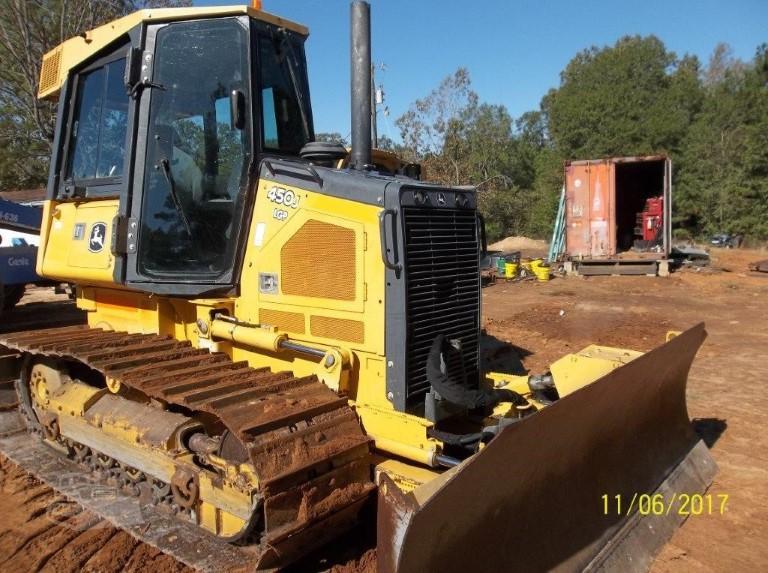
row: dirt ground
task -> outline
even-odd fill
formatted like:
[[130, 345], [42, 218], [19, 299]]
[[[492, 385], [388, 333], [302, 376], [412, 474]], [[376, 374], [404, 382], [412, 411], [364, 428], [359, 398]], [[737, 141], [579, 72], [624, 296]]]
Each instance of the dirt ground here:
[[[768, 274], [748, 273], [747, 263], [768, 256], [764, 251], [714, 251], [711, 268], [685, 269], [667, 278], [627, 277], [555, 278], [547, 283], [499, 283], [483, 290], [484, 324], [488, 334], [513, 346], [521, 369], [539, 374], [556, 358], [595, 342], [647, 351], [663, 342], [667, 330], [682, 330], [704, 320], [710, 335], [695, 360], [688, 386], [689, 413], [720, 467], [710, 493], [730, 495], [725, 514], [693, 516], [678, 530], [656, 560], [652, 572], [760, 570], [768, 565], [768, 437], [768, 400], [764, 386], [768, 376]], [[144, 544], [138, 543], [87, 512], [83, 512], [0, 457], [0, 489], [4, 495], [3, 518], [0, 522], [0, 570], [93, 571], [184, 571], [182, 567]], [[0, 320], [0, 329], [25, 327], [44, 317], [65, 323], [79, 318], [64, 298], [33, 288], [13, 315]], [[336, 570], [374, 571], [375, 555], [368, 552], [358, 561]]]
[[0, 490], [3, 496], [3, 518], [0, 522], [0, 570], [5, 571], [59, 573], [79, 572], [98, 573], [128, 572], [135, 573], [185, 573], [191, 570], [146, 544], [139, 543], [130, 535], [117, 529], [88, 511], [84, 511], [26, 473], [0, 455]]
[[655, 572], [765, 570], [768, 565], [768, 465], [768, 397], [765, 384], [768, 379], [768, 274], [748, 273], [747, 263], [767, 256], [765, 252], [713, 250], [712, 268], [680, 271], [667, 278], [624, 277], [556, 278], [548, 283], [499, 283], [483, 290], [485, 323], [488, 333], [517, 347], [525, 369], [541, 373], [553, 359], [593, 343], [648, 350], [662, 343], [667, 330], [682, 330], [704, 320], [709, 335], [694, 363], [689, 379], [687, 396], [689, 413], [710, 449], [720, 469], [709, 492], [730, 495], [724, 514], [691, 516], [660, 553], [651, 571]]

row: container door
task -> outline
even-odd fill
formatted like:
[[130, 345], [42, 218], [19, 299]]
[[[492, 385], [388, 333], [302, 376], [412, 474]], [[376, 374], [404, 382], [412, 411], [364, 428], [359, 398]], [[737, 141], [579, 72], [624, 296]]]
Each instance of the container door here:
[[565, 172], [566, 186], [566, 252], [573, 257], [589, 257], [591, 253], [590, 246], [590, 239], [589, 208], [590, 204], [589, 179], [589, 164], [572, 164], [566, 166]]
[[589, 188], [590, 192], [589, 201], [590, 245], [590, 256], [595, 257], [605, 257], [613, 254], [610, 227], [611, 202], [610, 197], [611, 165], [606, 162], [602, 162], [589, 165]]
[[672, 240], [671, 232], [672, 226], [672, 170], [671, 159], [667, 158], [665, 161], [664, 180], [663, 222], [662, 220], [663, 230], [663, 245], [664, 255], [668, 256], [671, 250]]

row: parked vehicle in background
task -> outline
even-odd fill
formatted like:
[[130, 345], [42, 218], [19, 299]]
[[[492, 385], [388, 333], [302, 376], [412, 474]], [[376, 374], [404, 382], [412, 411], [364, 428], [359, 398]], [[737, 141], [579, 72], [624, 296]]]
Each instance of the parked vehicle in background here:
[[736, 234], [737, 235], [723, 234], [717, 234], [712, 237], [710, 241], [711, 245], [716, 247], [723, 248], [739, 248], [743, 240], [742, 235]]
[[37, 274], [35, 269], [39, 239], [39, 229], [42, 212], [40, 207], [23, 205], [0, 198], [0, 314], [16, 305], [23, 296], [26, 285], [30, 283], [40, 283], [42, 279]]

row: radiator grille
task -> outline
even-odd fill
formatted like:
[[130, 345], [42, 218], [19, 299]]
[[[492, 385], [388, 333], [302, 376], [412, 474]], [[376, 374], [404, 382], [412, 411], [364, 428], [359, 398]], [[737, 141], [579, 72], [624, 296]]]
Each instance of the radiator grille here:
[[[420, 402], [429, 388], [426, 372], [426, 360], [435, 336], [441, 332], [449, 339], [461, 339], [466, 374], [470, 385], [476, 386], [479, 379], [479, 319], [480, 303], [479, 250], [476, 212], [472, 210], [403, 207], [406, 281], [407, 341], [407, 365], [406, 402], [410, 405]], [[448, 365], [457, 374], [461, 364]]]

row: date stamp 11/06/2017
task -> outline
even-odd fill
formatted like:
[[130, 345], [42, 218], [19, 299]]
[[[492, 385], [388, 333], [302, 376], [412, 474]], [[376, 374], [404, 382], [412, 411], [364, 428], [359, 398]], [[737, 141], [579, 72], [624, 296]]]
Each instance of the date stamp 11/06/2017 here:
[[601, 496], [602, 510], [604, 515], [618, 515], [629, 516], [635, 511], [644, 516], [666, 516], [672, 514], [682, 516], [723, 515], [727, 510], [729, 494], [695, 494], [675, 493], [669, 496], [661, 494], [640, 494], [636, 493], [630, 497], [619, 494], [613, 495], [605, 494]]

